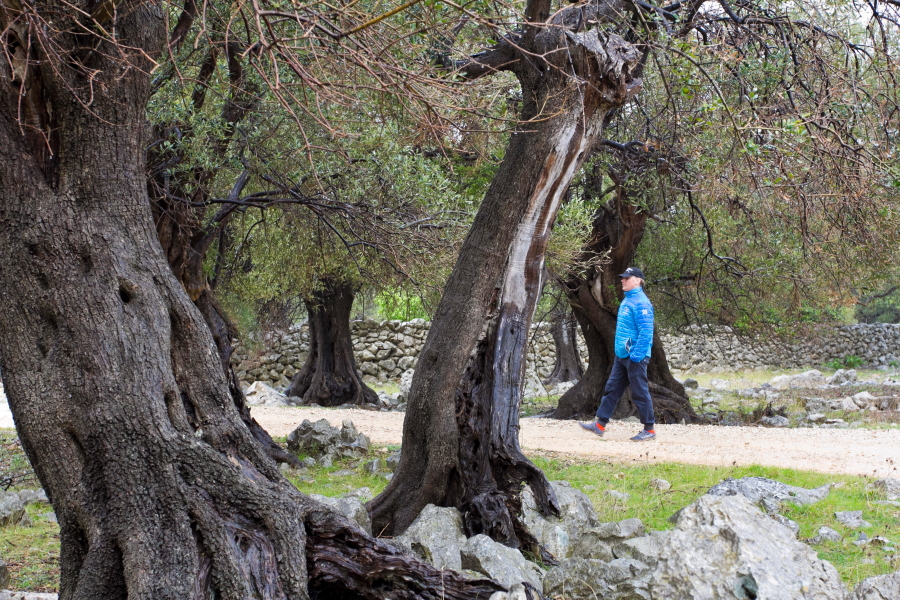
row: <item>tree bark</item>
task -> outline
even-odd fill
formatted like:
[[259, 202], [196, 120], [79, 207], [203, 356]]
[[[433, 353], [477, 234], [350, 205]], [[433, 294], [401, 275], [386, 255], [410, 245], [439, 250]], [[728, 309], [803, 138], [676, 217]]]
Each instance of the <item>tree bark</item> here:
[[303, 397], [307, 403], [315, 403], [325, 406], [338, 406], [344, 404], [378, 403], [377, 394], [362, 381], [357, 371], [350, 330], [350, 317], [355, 294], [350, 284], [329, 278], [321, 278], [322, 287], [305, 301], [309, 317], [309, 351], [304, 366], [294, 375], [285, 395]]
[[[560, 398], [557, 409], [549, 416], [559, 419], [593, 417], [599, 405], [615, 357], [614, 346], [618, 304], [624, 297], [618, 275], [631, 265], [636, 251], [644, 235], [648, 213], [627, 202], [627, 189], [623, 178], [613, 175], [616, 185], [616, 196], [607, 206], [601, 205], [594, 215], [591, 235], [583, 250], [583, 258], [588, 259], [608, 254], [608, 261], [598, 267], [591, 267], [584, 273], [572, 276], [564, 283], [572, 309], [582, 329], [588, 352], [588, 365], [583, 378]], [[648, 371], [648, 380], [656, 418], [659, 423], [702, 422], [691, 406], [683, 387], [671, 374], [658, 329], [656, 327]], [[628, 389], [613, 416], [618, 419], [638, 415], [632, 400]], [[598, 172], [587, 179], [598, 186], [601, 179]]]
[[555, 364], [551, 373], [543, 383], [545, 387], [551, 388], [559, 383], [572, 381], [577, 382], [584, 375], [584, 370], [578, 350], [577, 339], [578, 323], [567, 300], [553, 311], [551, 323], [551, 334], [554, 341], [555, 353]]
[[369, 504], [375, 529], [393, 536], [403, 531], [427, 504], [459, 506], [466, 515], [466, 526], [514, 547], [532, 545], [519, 520], [519, 492], [524, 481], [532, 487], [542, 512], [558, 511], [557, 501], [543, 474], [523, 456], [518, 446], [518, 416], [525, 365], [524, 352], [540, 284], [545, 243], [565, 190], [592, 145], [600, 137], [607, 112], [625, 102], [641, 85], [632, 72], [640, 58], [635, 48], [616, 35], [579, 31], [586, 22], [615, 21], [625, 8], [624, 2], [570, 7], [548, 19], [550, 3], [532, 2], [525, 12], [532, 24], [515, 40], [505, 39], [489, 54], [479, 55], [463, 69], [471, 77], [503, 69], [513, 70], [523, 91], [522, 121], [512, 136], [505, 157], [482, 203], [439, 304], [417, 366], [404, 425], [402, 459], [388, 488]]
[[[3, 47], [21, 48], [29, 69], [13, 72], [0, 60], [0, 253], [0, 291], [5, 305], [0, 317], [0, 349], [5, 387], [22, 444], [54, 508], [60, 527], [60, 596], [61, 600], [306, 599], [310, 588], [323, 597], [390, 598], [485, 598], [499, 587], [489, 582], [467, 582], [455, 574], [440, 572], [373, 539], [294, 489], [252, 436], [234, 404], [209, 327], [172, 272], [158, 242], [150, 210], [144, 173], [145, 113], [153, 57], [159, 56], [164, 40], [162, 7], [154, 3], [134, 3], [101, 29], [114, 32], [116, 43], [83, 32], [102, 30], [83, 13], [34, 3], [0, 11]], [[21, 98], [37, 89], [27, 78], [41, 76], [41, 94], [25, 101], [44, 104], [44, 114], [53, 114], [58, 140], [51, 175], [46, 168], [47, 153], [34, 152], [18, 121]]]

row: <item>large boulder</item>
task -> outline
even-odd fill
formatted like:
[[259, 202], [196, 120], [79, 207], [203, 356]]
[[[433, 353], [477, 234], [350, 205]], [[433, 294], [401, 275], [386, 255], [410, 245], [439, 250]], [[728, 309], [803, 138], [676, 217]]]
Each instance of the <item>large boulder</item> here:
[[707, 495], [720, 496], [742, 495], [755, 503], [779, 503], [788, 501], [800, 506], [812, 504], [825, 498], [831, 490], [831, 484], [826, 484], [817, 488], [809, 489], [787, 485], [781, 482], [766, 478], [753, 476], [739, 479], [728, 478], [713, 486], [707, 491]]
[[462, 570], [461, 547], [467, 542], [463, 532], [461, 514], [456, 508], [440, 507], [428, 504], [403, 534], [393, 539], [391, 543], [407, 552], [415, 555], [438, 569]]
[[705, 495], [674, 515], [675, 527], [660, 550], [659, 561], [651, 581], [652, 597], [660, 599], [724, 600], [755, 598], [771, 600], [844, 600], [846, 593], [838, 573], [830, 563], [819, 559], [815, 551], [797, 540], [789, 529], [774, 522], [743, 495], [723, 496]]
[[633, 559], [621, 558], [607, 562], [602, 560], [581, 558], [571, 558], [550, 569], [544, 577], [544, 594], [549, 597], [576, 600], [582, 599], [589, 600], [601, 599], [606, 600], [631, 600], [651, 598], [648, 584], [652, 571], [649, 566]]
[[550, 483], [557, 497], [560, 507], [560, 517], [544, 516], [538, 511], [535, 498], [530, 488], [526, 487], [521, 494], [523, 516], [525, 524], [538, 540], [541, 545], [557, 559], [561, 559], [571, 555], [571, 548], [585, 531], [600, 524], [589, 498], [582, 492], [574, 488], [566, 481], [554, 481]]
[[287, 398], [282, 394], [259, 380], [249, 386], [245, 393], [247, 406], [268, 406], [275, 407], [288, 406]]
[[358, 456], [365, 455], [370, 448], [370, 441], [365, 435], [358, 432], [350, 420], [345, 420], [340, 430], [332, 426], [325, 418], [313, 423], [306, 419], [293, 431], [287, 437], [287, 445], [289, 450], [297, 454], [305, 454], [319, 460]]
[[485, 535], [479, 534], [467, 540], [461, 548], [462, 567], [486, 575], [506, 588], [525, 581], [538, 589], [542, 589], [542, 581], [543, 573], [538, 566], [524, 558], [520, 551], [498, 543]]
[[309, 497], [327, 506], [337, 513], [340, 514], [358, 526], [369, 535], [372, 535], [371, 521], [368, 512], [359, 497], [352, 496], [344, 497], [328, 497], [317, 494], [310, 494]]
[[858, 584], [850, 596], [850, 600], [895, 600], [900, 599], [900, 570], [894, 573], [867, 578]]

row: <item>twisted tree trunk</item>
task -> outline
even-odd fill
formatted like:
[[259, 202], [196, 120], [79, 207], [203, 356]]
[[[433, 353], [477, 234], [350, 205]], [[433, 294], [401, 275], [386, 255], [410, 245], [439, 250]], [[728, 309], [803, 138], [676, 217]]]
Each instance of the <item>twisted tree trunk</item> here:
[[[209, 327], [173, 273], [158, 243], [147, 194], [144, 168], [145, 116], [150, 72], [165, 43], [161, 5], [138, 2], [99, 23], [79, 11], [62, 10], [54, 2], [24, 5], [0, 5], [0, 29], [4, 47], [17, 49], [29, 68], [11, 72], [8, 61], [0, 61], [0, 253], [0, 290], [5, 304], [0, 316], [0, 349], [5, 388], [24, 449], [52, 503], [60, 524], [60, 599], [65, 600], [201, 600], [224, 599], [304, 600], [310, 596], [369, 598], [485, 598], [500, 587], [486, 581], [469, 582], [398, 553], [296, 491], [247, 429], [234, 403]], [[22, 132], [45, 134], [51, 125], [39, 117], [53, 114], [54, 143], [46, 153]], [[18, 122], [21, 103], [37, 108], [37, 120]], [[83, 32], [115, 31], [115, 43]]]
[[543, 383], [545, 387], [551, 388], [559, 383], [572, 381], [577, 382], [583, 376], [584, 370], [578, 350], [577, 339], [578, 324], [567, 298], [563, 305], [554, 310], [551, 322], [551, 334], [554, 341], [555, 353], [555, 364], [551, 373]]
[[633, 71], [640, 60], [638, 51], [619, 36], [583, 29], [586, 23], [617, 21], [627, 4], [615, 2], [566, 8], [550, 17], [550, 2], [532, 1], [525, 11], [530, 24], [516, 39], [504, 39], [493, 51], [477, 56], [462, 68], [470, 78], [501, 70], [511, 70], [519, 80], [523, 94], [522, 121], [511, 138], [505, 157], [482, 203], [445, 290], [417, 365], [404, 426], [403, 453], [399, 467], [387, 489], [369, 504], [374, 528], [389, 535], [402, 532], [428, 503], [462, 508], [469, 533], [481, 532], [513, 547], [535, 545], [519, 519], [519, 492], [523, 482], [531, 486], [542, 512], [558, 511], [557, 499], [542, 472], [525, 458], [518, 445], [518, 418], [525, 364], [525, 346], [541, 282], [544, 249], [563, 194], [588, 151], [602, 133], [605, 115], [639, 89], [640, 83]]
[[323, 406], [338, 406], [344, 404], [354, 404], [377, 403], [377, 394], [362, 381], [357, 371], [350, 330], [350, 317], [355, 294], [350, 285], [332, 278], [322, 278], [321, 287], [306, 302], [309, 318], [309, 351], [304, 366], [294, 375], [285, 395], [303, 397], [306, 402], [319, 404]]
[[[599, 405], [615, 357], [614, 348], [618, 303], [624, 298], [618, 275], [631, 265], [636, 251], [644, 235], [648, 213], [627, 202], [625, 181], [619, 181], [616, 188], [616, 197], [606, 206], [601, 204], [594, 216], [591, 235], [583, 250], [584, 259], [608, 254], [608, 261], [599, 267], [592, 267], [585, 273], [571, 276], [565, 285], [572, 309], [581, 326], [588, 352], [588, 366], [582, 379], [561, 397], [557, 408], [550, 416], [559, 419], [593, 417]], [[701, 422], [689, 402], [683, 387], [671, 374], [658, 329], [655, 328], [648, 378], [657, 423]], [[614, 414], [614, 418], [620, 419], [638, 414], [628, 389]]]

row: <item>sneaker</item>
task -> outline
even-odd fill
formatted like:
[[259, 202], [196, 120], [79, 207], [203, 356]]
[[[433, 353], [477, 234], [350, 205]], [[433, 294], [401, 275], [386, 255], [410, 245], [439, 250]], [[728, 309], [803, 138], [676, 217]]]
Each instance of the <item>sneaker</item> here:
[[642, 430], [635, 436], [629, 439], [636, 442], [655, 440], [656, 436], [655, 432], [645, 430]]
[[605, 434], [605, 429], [596, 422], [591, 422], [587, 423], [579, 422], [579, 425], [583, 428], [601, 437]]

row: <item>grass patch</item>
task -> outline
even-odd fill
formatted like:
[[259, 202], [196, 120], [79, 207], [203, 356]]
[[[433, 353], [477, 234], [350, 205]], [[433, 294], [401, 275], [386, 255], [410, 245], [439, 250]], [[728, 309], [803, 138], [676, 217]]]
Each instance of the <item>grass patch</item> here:
[[[859, 548], [851, 542], [857, 538], [858, 532], [842, 526], [834, 517], [835, 511], [862, 510], [864, 519], [873, 525], [863, 530], [869, 538], [882, 536], [900, 545], [900, 530], [897, 525], [900, 514], [900, 508], [874, 503], [882, 497], [866, 487], [871, 479], [853, 476], [833, 475], [762, 466], [730, 467], [714, 467], [668, 463], [656, 464], [636, 464], [574, 460], [568, 457], [545, 454], [531, 457], [551, 480], [566, 480], [589, 496], [601, 521], [616, 521], [628, 518], [640, 518], [649, 529], [664, 530], [672, 528], [669, 517], [698, 498], [711, 486], [728, 477], [762, 476], [800, 487], [811, 488], [830, 483], [839, 484], [825, 499], [813, 505], [802, 507], [786, 504], [782, 514], [800, 524], [799, 540], [815, 537], [820, 526], [828, 526], [845, 536], [841, 542], [829, 542], [815, 547], [820, 557], [832, 563], [838, 570], [843, 580], [851, 587], [868, 577], [892, 572], [900, 568], [900, 558], [873, 543]], [[629, 493], [631, 497], [627, 502], [617, 502], [605, 494], [608, 489]], [[667, 491], [659, 491], [650, 487], [650, 479], [666, 479], [673, 487]]]
[[12, 527], [0, 528], [0, 555], [6, 563], [10, 574], [10, 589], [16, 591], [47, 592], [53, 593], [58, 591], [60, 570], [59, 565], [60, 546], [59, 529], [57, 523], [49, 521], [43, 514], [53, 511], [49, 506], [39, 504], [30, 506], [26, 510], [33, 523], [31, 527]]
[[[628, 518], [640, 518], [650, 530], [671, 529], [668, 517], [695, 500], [711, 486], [728, 477], [762, 476], [800, 487], [812, 488], [828, 483], [839, 484], [824, 501], [805, 507], [785, 506], [782, 514], [800, 524], [800, 539], [812, 538], [823, 525], [833, 528], [845, 536], [841, 542], [830, 542], [814, 547], [822, 558], [832, 562], [850, 588], [867, 577], [900, 570], [900, 560], [882, 546], [871, 544], [861, 547], [852, 544], [858, 533], [839, 524], [832, 513], [844, 510], [863, 510], [863, 518], [873, 524], [864, 531], [870, 539], [878, 535], [900, 544], [900, 508], [876, 504], [880, 494], [866, 487], [871, 478], [824, 474], [761, 466], [737, 467], [717, 467], [677, 464], [644, 464], [588, 460], [551, 453], [529, 455], [551, 480], [566, 480], [589, 496], [601, 521], [617, 521]], [[10, 567], [12, 590], [54, 592], [58, 590], [60, 541], [58, 525], [44, 516], [53, 509], [45, 505], [31, 505], [27, 512], [35, 525], [28, 527], [0, 528], [0, 554]], [[374, 458], [387, 459], [397, 446], [378, 446], [366, 457], [339, 460], [332, 466], [287, 471], [286, 476], [302, 493], [341, 496], [352, 490], [367, 486], [375, 496], [387, 486], [386, 473], [370, 474], [364, 471], [364, 465]], [[8, 438], [13, 434], [6, 434], [0, 459], [3, 465], [23, 466], [24, 454]], [[650, 479], [666, 479], [672, 486], [667, 492], [650, 488]], [[624, 502], [614, 500], [605, 494], [608, 489], [629, 493], [631, 498]]]

